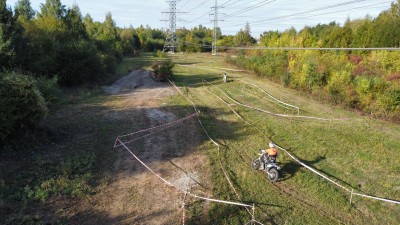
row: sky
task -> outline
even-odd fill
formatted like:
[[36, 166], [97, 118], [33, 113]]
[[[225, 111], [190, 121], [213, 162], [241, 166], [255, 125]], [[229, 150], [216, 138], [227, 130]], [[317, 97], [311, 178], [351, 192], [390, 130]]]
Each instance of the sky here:
[[[343, 25], [347, 18], [354, 19], [363, 18], [368, 15], [374, 18], [381, 12], [390, 8], [391, 1], [386, 0], [326, 0], [322, 1], [312, 0], [217, 0], [218, 8], [219, 26], [223, 34], [234, 34], [244, 27], [248, 21], [250, 26], [252, 35], [256, 38], [265, 31], [274, 30], [283, 31], [292, 27], [296, 28], [298, 31], [305, 26], [314, 26], [320, 23], [324, 24], [334, 21]], [[168, 15], [164, 12], [169, 12], [169, 6], [166, 0], [61, 0], [61, 3], [69, 7], [77, 3], [83, 15], [90, 14], [95, 21], [104, 21], [107, 12], [111, 12], [114, 20], [119, 27], [137, 27], [141, 25], [148, 25], [154, 28], [165, 28], [169, 23], [161, 21], [168, 19]], [[177, 0], [177, 28], [183, 27], [191, 28], [200, 24], [213, 29], [213, 24], [214, 12], [212, 8], [215, 4], [215, 0]], [[31, 4], [34, 10], [40, 11], [40, 4], [45, 2], [45, 0], [31, 0]], [[13, 7], [18, 0], [7, 0], [7, 4]]]

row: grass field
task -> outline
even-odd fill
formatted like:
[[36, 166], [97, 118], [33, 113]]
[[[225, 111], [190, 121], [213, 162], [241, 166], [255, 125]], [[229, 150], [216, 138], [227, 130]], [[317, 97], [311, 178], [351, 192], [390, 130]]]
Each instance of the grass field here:
[[[261, 91], [244, 85], [236, 80], [226, 83], [222, 82], [222, 71], [214, 68], [228, 68], [222, 56], [215, 57], [205, 54], [176, 54], [172, 57], [176, 63], [187, 66], [177, 66], [175, 70], [175, 78], [177, 85], [182, 87], [199, 108], [214, 109], [200, 113], [210, 135], [224, 146], [222, 150], [224, 165], [244, 201], [257, 203], [256, 218], [263, 223], [284, 224], [397, 224], [400, 219], [400, 206], [357, 197], [353, 197], [353, 204], [350, 204], [350, 195], [292, 161], [288, 156], [281, 152], [278, 161], [282, 164], [283, 178], [276, 184], [269, 183], [261, 172], [252, 171], [249, 166], [251, 159], [255, 157], [258, 149], [267, 147], [268, 138], [287, 148], [305, 163], [323, 172], [346, 187], [362, 193], [400, 200], [400, 181], [399, 177], [400, 167], [400, 126], [366, 117], [328, 105], [317, 102], [303, 94], [260, 79], [250, 74], [228, 71], [228, 77], [240, 79], [257, 85], [284, 101], [299, 106], [303, 115], [331, 118], [348, 118], [348, 120], [330, 122], [281, 118], [268, 115], [238, 106], [232, 106], [238, 113], [255, 126], [248, 126], [243, 122], [220, 100], [205, 90], [207, 89], [217, 94], [227, 102], [232, 103], [215, 87], [218, 86], [233, 98], [243, 103], [277, 113], [292, 113], [267, 100]], [[244, 224], [249, 218], [244, 210], [229, 206], [214, 205], [209, 214], [215, 224]], [[213, 176], [214, 192], [220, 198], [233, 200], [237, 199], [231, 190], [219, 167], [216, 151], [210, 146], [209, 154], [214, 172]], [[208, 80], [211, 84], [203, 84], [202, 79]]]
[[[200, 118], [211, 137], [221, 145], [220, 155], [212, 143], [204, 136], [198, 149], [208, 156], [212, 187], [212, 197], [224, 200], [239, 201], [229, 185], [218, 163], [222, 160], [224, 168], [244, 203], [255, 204], [255, 218], [264, 224], [397, 224], [400, 219], [400, 206], [354, 196], [350, 205], [350, 195], [297, 164], [283, 152], [279, 151], [278, 161], [282, 168], [282, 178], [275, 184], [270, 183], [263, 172], [250, 170], [250, 161], [257, 156], [258, 149], [267, 147], [269, 138], [286, 148], [304, 162], [345, 186], [358, 192], [393, 199], [400, 200], [400, 126], [362, 116], [312, 99], [306, 94], [285, 88], [247, 73], [226, 71], [231, 82], [222, 83], [222, 68], [233, 68], [225, 63], [223, 56], [212, 56], [208, 54], [177, 54], [169, 56], [176, 63], [174, 79], [185, 95], [193, 101], [201, 112]], [[5, 219], [0, 224], [41, 224], [43, 219], [52, 218], [53, 224], [70, 224], [73, 218], [77, 225], [81, 216], [85, 216], [85, 212], [77, 212], [74, 218], [68, 211], [81, 201], [90, 199], [97, 193], [102, 193], [109, 183], [116, 157], [112, 147], [116, 136], [132, 130], [129, 120], [122, 119], [131, 115], [133, 110], [120, 97], [107, 95], [96, 87], [91, 89], [86, 88], [64, 91], [62, 98], [36, 132], [35, 138], [21, 141], [18, 148], [23, 150], [1, 155], [0, 200], [5, 200], [9, 210]], [[246, 224], [251, 218], [247, 211], [239, 207], [212, 203], [208, 204], [192, 199], [186, 204], [187, 224]], [[342, 121], [322, 121], [280, 118], [235, 105], [230, 106], [253, 125], [248, 125], [241, 120], [219, 99], [206, 90], [213, 92], [229, 103], [233, 103], [219, 91], [218, 87], [239, 102], [276, 113], [297, 114], [296, 110], [286, 109], [270, 101], [266, 95], [256, 88], [244, 85], [237, 80], [246, 81], [257, 85], [283, 101], [300, 107], [300, 114], [328, 118], [349, 118]], [[160, 59], [144, 53], [140, 58], [128, 58], [118, 67], [117, 78], [134, 69], [149, 69], [153, 62]], [[191, 104], [181, 95], [174, 95], [165, 100], [163, 107], [175, 108], [177, 115], [187, 115], [193, 112]], [[212, 84], [203, 83], [203, 78]], [[93, 215], [102, 218], [102, 213]], [[141, 198], [133, 194], [135, 199]]]

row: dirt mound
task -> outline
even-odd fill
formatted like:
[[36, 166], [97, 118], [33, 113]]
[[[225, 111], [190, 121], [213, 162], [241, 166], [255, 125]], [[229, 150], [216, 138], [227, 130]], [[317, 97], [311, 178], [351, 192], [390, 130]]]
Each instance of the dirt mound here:
[[162, 83], [154, 81], [151, 77], [152, 72], [151, 71], [141, 70], [134, 70], [128, 75], [123, 77], [115, 82], [115, 83], [108, 87], [105, 87], [104, 90], [108, 93], [115, 95], [116, 94], [126, 94], [138, 89], [147, 88], [167, 87], [170, 86], [166, 83]]

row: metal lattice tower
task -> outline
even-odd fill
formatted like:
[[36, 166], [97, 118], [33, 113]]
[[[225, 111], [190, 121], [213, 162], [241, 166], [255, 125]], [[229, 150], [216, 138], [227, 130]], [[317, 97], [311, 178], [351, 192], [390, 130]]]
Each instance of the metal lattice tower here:
[[169, 51], [172, 53], [175, 53], [175, 50], [177, 46], [176, 26], [176, 0], [172, 0], [168, 1], [165, 1], [169, 3], [169, 10], [168, 12], [164, 12], [162, 13], [167, 13], [169, 16], [169, 28], [167, 28], [167, 32], [165, 44], [163, 50], [164, 52]]
[[217, 43], [218, 37], [218, 20], [219, 22], [218, 15], [218, 5], [217, 0], [215, 0], [215, 6], [211, 8], [215, 9], [214, 10], [213, 16], [214, 14], [214, 20], [212, 20], [214, 23], [213, 37], [212, 48], [212, 55], [217, 55], [218, 49]]

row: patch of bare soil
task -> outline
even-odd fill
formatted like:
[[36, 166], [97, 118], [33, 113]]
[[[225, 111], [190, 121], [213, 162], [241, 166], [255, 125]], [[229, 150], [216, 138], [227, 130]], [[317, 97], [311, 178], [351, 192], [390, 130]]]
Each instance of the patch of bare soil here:
[[[76, 215], [70, 215], [73, 224], [180, 224], [182, 216], [181, 208], [183, 197], [182, 193], [164, 183], [132, 157], [130, 153], [121, 147], [116, 148], [118, 157], [115, 163], [110, 184], [95, 195], [70, 209]], [[208, 178], [204, 176], [206, 157], [197, 151], [201, 141], [202, 134], [195, 120], [191, 119], [183, 124], [129, 144], [128, 147], [145, 163], [158, 174], [178, 187], [184, 190], [190, 190], [198, 194], [205, 193], [208, 189], [206, 185]], [[109, 118], [123, 119], [130, 122], [140, 124], [138, 127], [133, 126], [133, 130], [128, 132], [151, 127], [179, 119], [172, 110], [165, 111], [159, 107], [161, 98], [177, 93], [169, 84], [157, 82], [151, 79], [149, 71], [138, 70], [132, 72], [104, 90], [109, 93], [123, 98], [127, 108], [136, 109], [132, 115], [120, 114], [116, 111], [110, 112]], [[87, 212], [78, 216], [79, 212]]]

